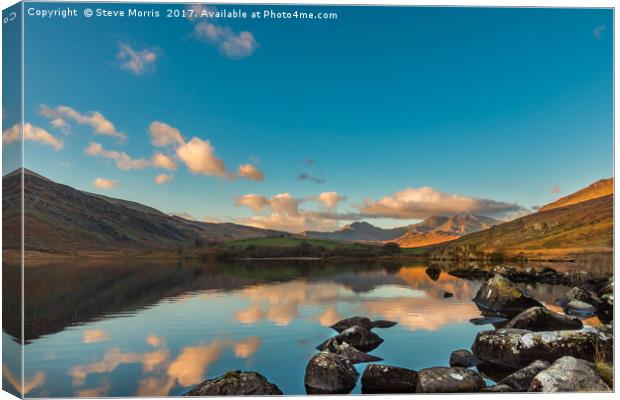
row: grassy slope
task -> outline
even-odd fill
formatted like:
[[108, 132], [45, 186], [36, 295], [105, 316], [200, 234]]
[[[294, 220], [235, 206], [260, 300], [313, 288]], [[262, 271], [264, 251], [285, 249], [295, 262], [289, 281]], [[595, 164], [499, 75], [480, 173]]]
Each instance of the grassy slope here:
[[557, 208], [575, 204], [613, 194], [614, 187], [613, 186], [613, 178], [600, 180], [583, 189], [559, 199], [541, 208], [540, 211], [546, 211]]
[[490, 252], [498, 251], [508, 254], [517, 254], [521, 252], [528, 254], [560, 254], [607, 251], [613, 250], [613, 194], [563, 207], [554, 208], [544, 211], [540, 211], [512, 221], [495, 226], [487, 230], [467, 235], [444, 246], [438, 246], [435, 251], [440, 252], [448, 251], [456, 246], [470, 246], [479, 251]]

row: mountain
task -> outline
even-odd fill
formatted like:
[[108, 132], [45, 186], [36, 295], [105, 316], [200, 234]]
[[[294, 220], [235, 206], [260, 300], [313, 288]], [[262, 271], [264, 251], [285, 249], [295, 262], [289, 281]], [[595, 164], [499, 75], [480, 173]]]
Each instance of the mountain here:
[[366, 222], [355, 222], [337, 231], [331, 232], [321, 232], [309, 231], [302, 233], [302, 236], [315, 239], [324, 239], [344, 241], [375, 242], [396, 242], [402, 247], [420, 247], [456, 239], [466, 234], [488, 228], [500, 222], [488, 217], [469, 214], [457, 214], [452, 216], [436, 216], [430, 217], [419, 223], [403, 227], [387, 229], [380, 228]]
[[450, 217], [444, 216], [436, 216], [428, 218], [417, 224], [411, 225], [407, 228], [407, 232], [401, 236], [393, 240], [404, 248], [409, 248], [422, 247], [449, 241], [457, 239], [462, 236], [470, 233], [480, 231], [501, 223], [493, 218], [465, 213], [463, 214], [456, 214]]
[[567, 196], [561, 198], [554, 202], [543, 207], [538, 211], [545, 211], [557, 208], [571, 205], [612, 194], [613, 194], [614, 188], [613, 178], [600, 180], [581, 190]]
[[596, 182], [588, 187], [541, 208], [539, 211], [511, 221], [500, 224], [479, 232], [469, 234], [444, 245], [438, 245], [432, 252], [436, 258], [449, 258], [465, 249], [469, 252], [501, 253], [507, 256], [524, 255], [530, 258], [570, 258], [579, 254], [608, 253], [613, 252], [613, 178]]
[[[25, 249], [52, 253], [73, 254], [80, 252], [139, 251], [161, 249], [175, 249], [192, 246], [197, 240], [213, 241], [282, 235], [281, 232], [225, 223], [221, 224], [192, 221], [168, 215], [158, 210], [138, 203], [85, 192], [52, 181], [24, 168]], [[3, 228], [4, 236], [3, 245], [5, 249], [19, 249], [21, 178], [20, 169], [3, 177]]]
[[345, 241], [353, 241], [376, 242], [390, 241], [406, 233], [407, 227], [403, 227], [388, 229], [380, 228], [366, 222], [355, 222], [346, 226], [339, 230], [332, 232], [325, 232], [307, 231], [302, 233], [301, 236], [313, 239], [321, 239]]

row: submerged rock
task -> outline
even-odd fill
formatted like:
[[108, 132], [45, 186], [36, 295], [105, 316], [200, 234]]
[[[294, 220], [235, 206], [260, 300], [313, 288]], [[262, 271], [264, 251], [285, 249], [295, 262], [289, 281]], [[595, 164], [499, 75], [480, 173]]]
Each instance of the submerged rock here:
[[450, 393], [477, 392], [485, 386], [483, 378], [476, 372], [466, 368], [460, 367], [434, 367], [420, 370], [418, 374], [418, 383], [416, 388], [416, 392], [421, 393]]
[[431, 280], [436, 281], [437, 281], [440, 276], [441, 272], [442, 271], [438, 268], [434, 266], [433, 266], [426, 268], [425, 272], [429, 277]]
[[464, 349], [460, 349], [452, 352], [450, 356], [449, 365], [452, 367], [464, 367], [466, 368], [476, 366], [478, 362], [478, 360], [473, 353], [468, 350]]
[[497, 328], [502, 327], [510, 320], [504, 317], [500, 317], [482, 316], [484, 317], [473, 318], [468, 321], [476, 326], [487, 325], [492, 325]]
[[530, 391], [541, 392], [573, 392], [596, 391], [611, 391], [609, 387], [594, 370], [591, 363], [581, 359], [577, 359], [568, 355], [557, 360], [548, 368], [538, 373], [533, 379], [529, 388]]
[[503, 384], [509, 386], [513, 391], [520, 392], [526, 392], [530, 386], [532, 379], [540, 372], [548, 368], [550, 365], [547, 361], [536, 360], [527, 366], [513, 373], [501, 380], [498, 384]]
[[355, 316], [339, 321], [330, 327], [340, 333], [345, 330], [354, 326], [359, 326], [368, 329], [368, 330], [372, 328], [372, 323], [370, 319], [366, 317], [359, 316]]
[[534, 307], [542, 307], [541, 303], [526, 295], [509, 280], [498, 274], [497, 274], [481, 286], [473, 300], [480, 309], [484, 312], [504, 315], [510, 317], [512, 317], [529, 308]]
[[567, 313], [572, 315], [589, 316], [594, 315], [596, 311], [595, 307], [591, 304], [583, 302], [584, 301], [573, 300], [566, 305], [566, 309]]
[[453, 293], [449, 292], [444, 292], [443, 297], [444, 298], [449, 298], [453, 297]]
[[386, 320], [377, 320], [372, 322], [372, 328], [377, 328], [384, 329], [392, 327], [398, 324], [396, 323], [398, 322]]
[[232, 371], [216, 378], [207, 380], [199, 384], [184, 395], [187, 396], [224, 396], [269, 395], [283, 395], [281, 391], [275, 384], [271, 383], [263, 376], [257, 372], [249, 371]]
[[350, 362], [341, 356], [328, 352], [321, 352], [316, 355], [309, 361], [305, 372], [304, 383], [308, 394], [347, 394], [354, 388], [359, 374]]
[[613, 335], [610, 330], [601, 330], [587, 329], [577, 330], [535, 332], [519, 329], [502, 329], [495, 331], [483, 331], [478, 333], [472, 348], [473, 353], [481, 360], [491, 363], [517, 369], [522, 368], [537, 360], [552, 362], [563, 356], [568, 355], [592, 361], [596, 353], [605, 359], [611, 359], [613, 342]]
[[383, 360], [382, 358], [376, 357], [360, 351], [346, 342], [339, 343], [335, 338], [331, 338], [325, 345], [324, 350], [341, 356], [349, 360], [352, 364], [374, 362]]
[[581, 320], [577, 318], [553, 312], [544, 307], [532, 307], [520, 313], [511, 319], [505, 326], [505, 328], [527, 329], [533, 331], [573, 330], [582, 328], [583, 324]]
[[324, 342], [316, 348], [321, 351], [324, 350], [328, 342], [334, 340], [339, 344], [345, 342], [356, 348], [358, 350], [365, 352], [371, 351], [379, 346], [384, 340], [376, 334], [365, 328], [356, 325], [344, 330], [338, 335]]
[[416, 371], [404, 368], [392, 366], [376, 364], [369, 364], [364, 371], [361, 379], [362, 387], [362, 393], [370, 394], [373, 393], [414, 393], [416, 390], [418, 373]]
[[538, 282], [552, 284], [557, 284], [563, 281], [562, 280], [563, 276], [553, 269], [548, 267], [547, 267], [542, 270], [536, 273], [536, 281]]
[[461, 269], [457, 269], [449, 272], [450, 275], [460, 278], [467, 279], [487, 279], [492, 276], [492, 273], [489, 271], [480, 267], [470, 267], [472, 268]]
[[608, 294], [603, 294], [597, 306], [597, 316], [603, 323], [607, 324], [613, 321], [613, 317], [614, 297], [613, 292]]

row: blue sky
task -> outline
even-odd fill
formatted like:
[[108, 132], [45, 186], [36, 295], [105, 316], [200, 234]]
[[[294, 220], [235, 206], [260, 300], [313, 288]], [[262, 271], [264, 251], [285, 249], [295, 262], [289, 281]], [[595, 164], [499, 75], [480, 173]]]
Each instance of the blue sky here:
[[[381, 226], [401, 226], [433, 214], [471, 212], [508, 219], [613, 174], [612, 54], [613, 18], [611, 10], [445, 8], [269, 7], [276, 9], [338, 12], [338, 20], [322, 21], [279, 20], [89, 18], [47, 19], [25, 16], [25, 119], [38, 139], [25, 144], [25, 166], [54, 180], [82, 189], [148, 204], [166, 212], [187, 213], [199, 219], [224, 220], [289, 230], [332, 229], [360, 218]], [[153, 166], [152, 154], [160, 152], [176, 165], [176, 171]], [[157, 120], [160, 134], [168, 138], [167, 146], [157, 147], [150, 128]], [[153, 179], [161, 174], [174, 175], [157, 185]], [[249, 165], [245, 178], [238, 175], [240, 165]], [[127, 161], [131, 169], [118, 168], [119, 159]], [[98, 151], [84, 152], [93, 143], [100, 144]], [[128, 9], [126, 5], [108, 5], [107, 9]], [[31, 3], [36, 8], [57, 7]], [[113, 129], [99, 124], [110, 121]], [[298, 179], [303, 174], [317, 179]], [[244, 6], [249, 12], [259, 7]]]

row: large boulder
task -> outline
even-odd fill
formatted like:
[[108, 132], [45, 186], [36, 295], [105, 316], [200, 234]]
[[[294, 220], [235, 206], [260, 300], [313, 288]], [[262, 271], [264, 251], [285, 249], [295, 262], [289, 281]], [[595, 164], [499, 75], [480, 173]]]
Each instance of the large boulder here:
[[199, 384], [184, 395], [187, 396], [224, 396], [269, 395], [283, 395], [282, 391], [274, 384], [269, 382], [266, 378], [257, 372], [249, 371], [232, 371], [216, 378], [207, 380]]
[[557, 360], [548, 368], [538, 373], [532, 380], [529, 390], [537, 392], [582, 392], [593, 391], [598, 392], [611, 390], [598, 374], [593, 368], [591, 363], [587, 361], [569, 356], [565, 356]]
[[581, 330], [547, 331], [539, 332], [517, 329], [502, 329], [495, 331], [483, 331], [478, 333], [471, 350], [479, 359], [492, 364], [500, 365], [516, 369], [522, 368], [537, 360], [552, 362], [566, 355], [572, 356], [592, 361], [596, 353], [604, 359], [611, 359], [613, 352], [613, 335], [610, 329], [595, 330], [591, 328], [585, 328]]
[[449, 363], [450, 367], [464, 367], [466, 368], [476, 366], [479, 360], [468, 350], [463, 349], [459, 349], [452, 352], [450, 356]]
[[502, 384], [511, 387], [512, 391], [521, 392], [526, 392], [530, 386], [532, 379], [540, 372], [548, 368], [550, 365], [547, 361], [536, 360], [527, 366], [513, 373], [501, 380], [498, 384]]
[[365, 328], [369, 330], [372, 328], [372, 322], [369, 318], [360, 316], [355, 316], [337, 322], [330, 327], [340, 333], [345, 330], [354, 326], [359, 326]]
[[603, 294], [598, 303], [597, 308], [597, 316], [603, 323], [607, 324], [613, 322], [613, 318], [614, 296], [612, 292], [607, 294]]
[[484, 379], [476, 372], [466, 368], [460, 367], [434, 367], [420, 370], [418, 374], [418, 383], [416, 388], [416, 392], [421, 393], [452, 393], [475, 392], [479, 392], [485, 385]]
[[328, 352], [320, 352], [309, 360], [305, 373], [304, 382], [308, 394], [348, 394], [355, 386], [359, 374], [350, 362], [344, 358], [336, 354]]
[[591, 304], [595, 304], [595, 299], [593, 295], [588, 291], [582, 288], [578, 287], [574, 287], [564, 294], [564, 296], [557, 302], [561, 305], [564, 306], [572, 301], [580, 301]]
[[369, 364], [364, 371], [361, 379], [362, 387], [362, 392], [367, 394], [378, 393], [414, 393], [416, 390], [418, 373], [416, 371], [400, 367], [376, 364]]
[[542, 307], [542, 304], [536, 300], [526, 295], [509, 280], [498, 274], [487, 281], [481, 286], [473, 300], [483, 313], [497, 314], [512, 317], [529, 308], [534, 307]]
[[544, 307], [532, 307], [520, 313], [511, 319], [505, 326], [505, 328], [525, 329], [533, 331], [571, 330], [580, 329], [583, 327], [582, 321], [578, 318], [553, 312]]
[[368, 329], [355, 325], [343, 331], [338, 335], [324, 342], [317, 347], [318, 350], [323, 351], [329, 341], [334, 340], [341, 345], [344, 341], [362, 352], [371, 351], [379, 346], [384, 340], [380, 337]]
[[325, 345], [324, 350], [341, 356], [349, 360], [352, 364], [373, 362], [382, 361], [382, 358], [376, 357], [360, 351], [346, 342], [339, 343], [335, 338], [331, 338]]

